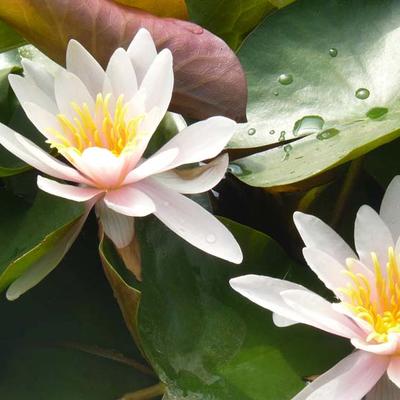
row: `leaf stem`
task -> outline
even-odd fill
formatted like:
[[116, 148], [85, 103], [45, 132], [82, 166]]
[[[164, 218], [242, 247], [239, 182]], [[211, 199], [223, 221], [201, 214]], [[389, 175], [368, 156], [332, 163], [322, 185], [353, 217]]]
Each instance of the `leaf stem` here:
[[362, 169], [363, 163], [363, 157], [359, 157], [359, 158], [352, 161], [347, 172], [342, 188], [337, 199], [336, 205], [332, 216], [331, 225], [335, 228], [338, 224], [345, 208], [354, 186], [354, 183], [359, 175]]
[[153, 386], [131, 393], [125, 395], [119, 400], [148, 400], [153, 399], [164, 394], [165, 394], [165, 389], [166, 389], [165, 385], [161, 382]]

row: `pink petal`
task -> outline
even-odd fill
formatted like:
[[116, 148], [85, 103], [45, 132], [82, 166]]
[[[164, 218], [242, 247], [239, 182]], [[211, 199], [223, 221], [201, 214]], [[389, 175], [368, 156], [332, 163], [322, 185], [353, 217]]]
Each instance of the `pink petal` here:
[[143, 179], [154, 174], [157, 174], [166, 170], [176, 158], [179, 152], [178, 148], [172, 148], [162, 152], [157, 153], [146, 160], [134, 169], [128, 173], [124, 181], [124, 184], [129, 184]]
[[171, 148], [177, 148], [181, 151], [171, 167], [172, 168], [186, 164], [193, 163], [213, 158], [219, 155], [231, 138], [234, 132], [236, 125], [234, 121], [224, 117], [213, 117], [203, 121], [199, 122], [192, 125], [183, 130], [175, 136], [158, 151], [164, 151]]
[[387, 188], [381, 204], [380, 215], [382, 219], [386, 224], [389, 228], [395, 242], [400, 236], [400, 200], [399, 202], [400, 194], [400, 176], [396, 176], [391, 182]]
[[205, 192], [211, 189], [219, 183], [224, 176], [229, 162], [229, 158], [228, 154], [224, 154], [211, 162], [202, 166], [188, 169], [186, 170], [167, 171], [154, 176], [154, 179], [161, 183], [172, 190], [185, 194], [192, 194]]
[[399, 389], [400, 387], [400, 358], [399, 356], [392, 357], [388, 368], [387, 371], [389, 378]]
[[85, 202], [97, 196], [103, 192], [102, 190], [93, 188], [74, 186], [66, 184], [62, 184], [52, 180], [45, 178], [41, 176], [38, 176], [37, 181], [38, 187], [42, 190], [50, 194], [60, 197], [79, 202]]
[[96, 213], [103, 227], [105, 233], [113, 242], [117, 248], [124, 248], [130, 244], [134, 236], [134, 218], [116, 212], [109, 208], [103, 201], [99, 201], [96, 205]]
[[33, 167], [44, 173], [60, 179], [64, 179], [80, 183], [91, 183], [87, 179], [80, 174], [74, 169], [59, 161], [51, 156], [32, 142], [21, 135], [2, 124], [0, 124], [0, 144], [4, 146], [9, 151]]
[[344, 263], [347, 258], [356, 258], [355, 254], [348, 244], [331, 228], [317, 217], [296, 211], [293, 216], [293, 219], [298, 230], [306, 246], [319, 249], [330, 255], [341, 263]]
[[233, 236], [226, 227], [213, 216], [196, 203], [186, 197], [148, 179], [137, 183], [136, 186], [151, 197], [156, 206], [156, 212], [154, 213], [166, 226], [194, 246], [208, 253], [234, 263], [238, 263], [242, 262], [243, 256], [240, 247]]
[[150, 197], [139, 188], [135, 186], [125, 186], [120, 189], [110, 191], [105, 195], [104, 201], [107, 207], [118, 213], [133, 217], [140, 217], [148, 215], [155, 212], [156, 208], [154, 203]]
[[291, 400], [361, 400], [374, 386], [382, 376], [384, 374], [389, 361], [387, 357], [382, 357], [374, 355], [361, 351], [356, 351], [345, 358], [328, 371], [319, 377]]
[[350, 339], [353, 346], [359, 349], [370, 353], [374, 353], [380, 355], [391, 355], [396, 352], [399, 338], [399, 334], [395, 333], [389, 333], [388, 341], [380, 344], [371, 344], [362, 339], [356, 338]]
[[307, 324], [336, 335], [348, 338], [360, 337], [363, 333], [355, 323], [351, 319], [336, 311], [332, 306], [332, 304], [320, 296], [310, 291], [296, 290], [286, 290], [281, 292], [281, 296], [285, 303], [293, 309]]

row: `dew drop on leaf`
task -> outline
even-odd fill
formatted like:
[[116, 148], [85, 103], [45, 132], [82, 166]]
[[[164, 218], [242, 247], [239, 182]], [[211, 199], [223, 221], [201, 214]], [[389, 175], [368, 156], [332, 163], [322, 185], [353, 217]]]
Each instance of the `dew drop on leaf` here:
[[364, 88], [360, 88], [356, 91], [355, 95], [358, 99], [363, 100], [367, 99], [370, 95], [370, 91], [368, 89]]
[[311, 134], [319, 131], [323, 128], [325, 121], [320, 116], [314, 115], [309, 115], [311, 116], [306, 116], [299, 120], [294, 124], [293, 130], [293, 134], [294, 136]]
[[371, 109], [366, 113], [366, 116], [371, 119], [378, 119], [388, 113], [388, 108], [382, 107], [375, 107]]
[[270, 135], [274, 135], [275, 134], [275, 130], [270, 130], [269, 133]]
[[283, 159], [283, 161], [286, 161], [288, 159], [293, 148], [290, 144], [288, 144], [283, 147], [283, 152], [284, 150], [285, 155]]
[[278, 90], [274, 90], [273, 93], [274, 96], [279, 96], [279, 91]]
[[283, 85], [290, 85], [293, 81], [293, 76], [290, 74], [281, 74], [278, 79], [278, 82]]
[[243, 170], [242, 169], [239, 165], [233, 163], [229, 165], [227, 171], [228, 169], [228, 172], [237, 176], [239, 176], [243, 174]]
[[335, 136], [341, 132], [337, 129], [335, 128], [331, 128], [319, 133], [316, 137], [319, 140], [326, 140], [331, 138]]
[[256, 129], [254, 128], [250, 128], [248, 131], [248, 135], [252, 136], [253, 135], [256, 133]]
[[280, 136], [278, 140], [279, 142], [280, 140], [280, 142], [285, 140], [285, 138], [286, 132], [284, 131], [283, 130], [280, 134]]
[[335, 48], [330, 48], [329, 51], [329, 55], [332, 57], [336, 57], [338, 54], [338, 50]]

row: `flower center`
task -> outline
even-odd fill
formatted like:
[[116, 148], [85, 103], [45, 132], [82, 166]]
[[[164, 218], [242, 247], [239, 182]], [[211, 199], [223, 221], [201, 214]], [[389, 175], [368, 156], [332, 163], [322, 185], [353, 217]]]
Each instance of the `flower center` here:
[[389, 333], [400, 333], [400, 272], [393, 248], [391, 246], [388, 250], [388, 259], [385, 275], [375, 252], [371, 254], [375, 274], [374, 278], [375, 282], [371, 282], [366, 276], [360, 273], [356, 273], [351, 270], [351, 263], [346, 273], [353, 282], [346, 287], [339, 290], [347, 296], [346, 304], [356, 317], [369, 323], [373, 330], [367, 337], [367, 341], [380, 343], [387, 342]]
[[56, 148], [60, 154], [66, 155], [69, 151], [74, 150], [80, 154], [86, 149], [90, 147], [99, 147], [108, 149], [114, 154], [118, 156], [125, 152], [132, 150], [136, 145], [140, 137], [138, 128], [143, 116], [139, 116], [131, 119], [127, 118], [128, 105], [124, 104], [123, 95], [119, 96], [115, 104], [114, 113], [110, 113], [110, 104], [111, 94], [104, 95], [98, 94], [96, 100], [95, 108], [92, 112], [86, 103], [79, 105], [73, 101], [69, 104], [76, 115], [71, 119], [63, 114], [58, 114], [57, 119], [59, 123], [59, 131], [55, 128], [49, 128], [48, 131], [51, 137], [47, 141], [52, 148]]

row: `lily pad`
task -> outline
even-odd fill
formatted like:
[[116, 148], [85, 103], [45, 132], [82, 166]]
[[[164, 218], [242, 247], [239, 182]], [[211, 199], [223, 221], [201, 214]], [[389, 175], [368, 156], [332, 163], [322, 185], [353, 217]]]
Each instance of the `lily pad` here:
[[367, 152], [399, 135], [400, 121], [399, 71], [400, 51], [398, 44], [400, 37], [400, 4], [393, 0], [387, 0], [380, 2], [356, 0], [351, 3], [351, 13], [346, 2], [335, 0], [322, 2], [315, 0], [300, 0], [267, 18], [249, 37], [242, 46], [239, 55], [247, 75], [249, 87], [248, 124], [242, 125], [230, 144], [231, 148], [273, 145], [304, 136], [309, 136], [291, 143], [289, 147], [271, 150], [240, 160], [239, 164], [243, 172], [237, 175], [245, 182], [255, 186], [275, 186], [303, 180]]
[[[304, 377], [322, 373], [349, 351], [346, 341], [301, 325], [284, 329], [275, 327], [269, 312], [251, 303], [233, 291], [227, 282], [231, 277], [249, 273], [265, 274], [288, 279], [301, 275], [301, 268], [292, 261], [273, 240], [263, 234], [235, 223], [226, 221], [228, 228], [234, 233], [244, 252], [244, 263], [239, 267], [204, 254], [188, 245], [153, 219], [148, 219], [145, 224], [140, 224], [137, 230], [142, 248], [143, 270], [142, 296], [139, 311], [139, 326], [143, 349], [161, 379], [167, 385], [168, 399], [222, 399], [260, 400], [271, 399], [288, 400], [304, 386]], [[153, 250], [157, 243], [157, 253]]]

